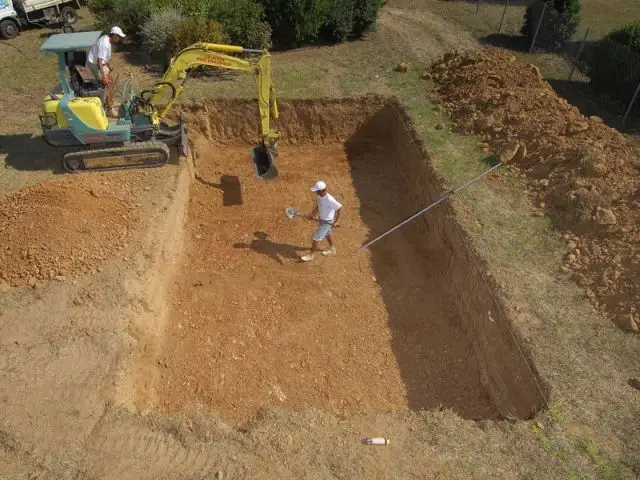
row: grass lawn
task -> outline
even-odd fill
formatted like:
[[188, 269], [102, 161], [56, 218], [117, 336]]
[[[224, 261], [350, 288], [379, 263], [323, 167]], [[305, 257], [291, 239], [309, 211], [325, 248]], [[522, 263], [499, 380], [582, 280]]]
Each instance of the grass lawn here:
[[[523, 180], [507, 169], [459, 194], [452, 202], [458, 217], [500, 288], [508, 313], [532, 354], [542, 376], [552, 387], [550, 407], [531, 422], [499, 422], [481, 446], [472, 444], [452, 423], [437, 421], [439, 413], [427, 414], [424, 429], [438, 429], [441, 449], [451, 452], [449, 478], [480, 478], [478, 468], [489, 464], [494, 478], [556, 479], [561, 478], [637, 478], [640, 473], [640, 435], [637, 429], [638, 393], [626, 385], [627, 380], [640, 372], [640, 345], [637, 338], [622, 333], [594, 312], [583, 293], [559, 268], [567, 247], [547, 219], [534, 216]], [[332, 47], [306, 48], [274, 55], [274, 81], [281, 99], [339, 97], [373, 93], [397, 97], [407, 109], [415, 129], [430, 155], [430, 161], [445, 185], [454, 186], [484, 170], [486, 156], [476, 139], [434, 128], [449, 121], [436, 112], [430, 97], [432, 86], [419, 77], [432, 60], [449, 49], [476, 48], [474, 37], [482, 37], [496, 31], [502, 7], [484, 4], [476, 17], [474, 4], [431, 0], [391, 0], [382, 12], [378, 28], [365, 40]], [[9, 149], [22, 149], [22, 155], [56, 155], [31, 136], [37, 133], [40, 102], [56, 80], [55, 60], [39, 56], [38, 49], [45, 31], [29, 31], [0, 49], [0, 162]], [[253, 78], [240, 75], [227, 80], [193, 79], [185, 93], [185, 100], [254, 96]], [[583, 25], [594, 23], [604, 31], [638, 13], [638, 1], [618, 0], [614, 9], [604, 0], [584, 1]], [[0, 191], [6, 191], [51, 176], [50, 171], [6, 169], [0, 177]], [[139, 85], [149, 85], [156, 77], [120, 54], [114, 63], [119, 71], [131, 71]], [[517, 32], [522, 14], [522, 7], [510, 7], [504, 31]], [[412, 70], [407, 73], [394, 73], [394, 66], [401, 61], [411, 62]], [[519, 464], [519, 471], [507, 470], [503, 465]], [[85, 11], [84, 27], [91, 25]]]

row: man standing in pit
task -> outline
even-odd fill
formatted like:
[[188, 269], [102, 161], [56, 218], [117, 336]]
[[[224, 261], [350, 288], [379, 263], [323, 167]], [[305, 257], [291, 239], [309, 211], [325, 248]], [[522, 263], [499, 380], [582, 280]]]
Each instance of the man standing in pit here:
[[114, 103], [114, 89], [113, 80], [110, 73], [111, 69], [109, 63], [112, 53], [112, 44], [118, 44], [125, 35], [120, 27], [114, 26], [108, 35], [102, 35], [94, 44], [88, 54], [87, 58], [86, 67], [90, 70], [97, 81], [105, 86], [106, 102], [105, 108], [110, 116], [117, 117], [118, 113]]
[[316, 220], [320, 223], [312, 236], [312, 243], [311, 252], [300, 259], [306, 262], [313, 260], [321, 242], [326, 239], [330, 248], [322, 252], [323, 255], [335, 255], [337, 252], [332, 237], [332, 229], [337, 226], [338, 221], [340, 217], [342, 206], [334, 197], [327, 192], [327, 184], [323, 181], [318, 181], [310, 190], [316, 194], [317, 203], [313, 211], [306, 217], [312, 220]]

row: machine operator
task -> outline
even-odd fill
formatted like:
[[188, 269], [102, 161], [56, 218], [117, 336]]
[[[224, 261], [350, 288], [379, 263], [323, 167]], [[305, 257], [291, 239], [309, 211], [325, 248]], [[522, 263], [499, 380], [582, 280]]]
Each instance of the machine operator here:
[[86, 67], [90, 70], [98, 82], [104, 86], [106, 95], [105, 108], [108, 114], [113, 117], [118, 117], [118, 112], [113, 100], [115, 96], [113, 81], [110, 73], [111, 69], [109, 63], [112, 53], [112, 45], [121, 42], [126, 36], [120, 27], [115, 26], [110, 29], [109, 34], [100, 36], [91, 49], [87, 57]]

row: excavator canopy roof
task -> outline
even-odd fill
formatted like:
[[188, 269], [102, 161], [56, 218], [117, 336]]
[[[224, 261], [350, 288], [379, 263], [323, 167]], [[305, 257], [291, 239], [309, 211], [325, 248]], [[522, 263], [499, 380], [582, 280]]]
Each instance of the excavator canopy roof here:
[[51, 35], [44, 43], [40, 49], [41, 52], [50, 53], [63, 53], [68, 51], [81, 50], [89, 50], [100, 36], [102, 32], [98, 31], [93, 31], [89, 32], [67, 33]]

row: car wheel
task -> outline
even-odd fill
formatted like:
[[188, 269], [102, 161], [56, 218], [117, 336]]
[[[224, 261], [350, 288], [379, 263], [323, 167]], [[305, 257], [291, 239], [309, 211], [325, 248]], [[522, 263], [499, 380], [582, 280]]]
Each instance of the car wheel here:
[[68, 6], [66, 6], [62, 8], [60, 13], [63, 20], [64, 20], [66, 24], [70, 25], [74, 24], [78, 20], [78, 16], [77, 12], [74, 7]]
[[19, 28], [18, 23], [11, 19], [6, 19], [1, 21], [0, 22], [0, 36], [6, 39], [11, 39], [16, 37], [19, 33]]

